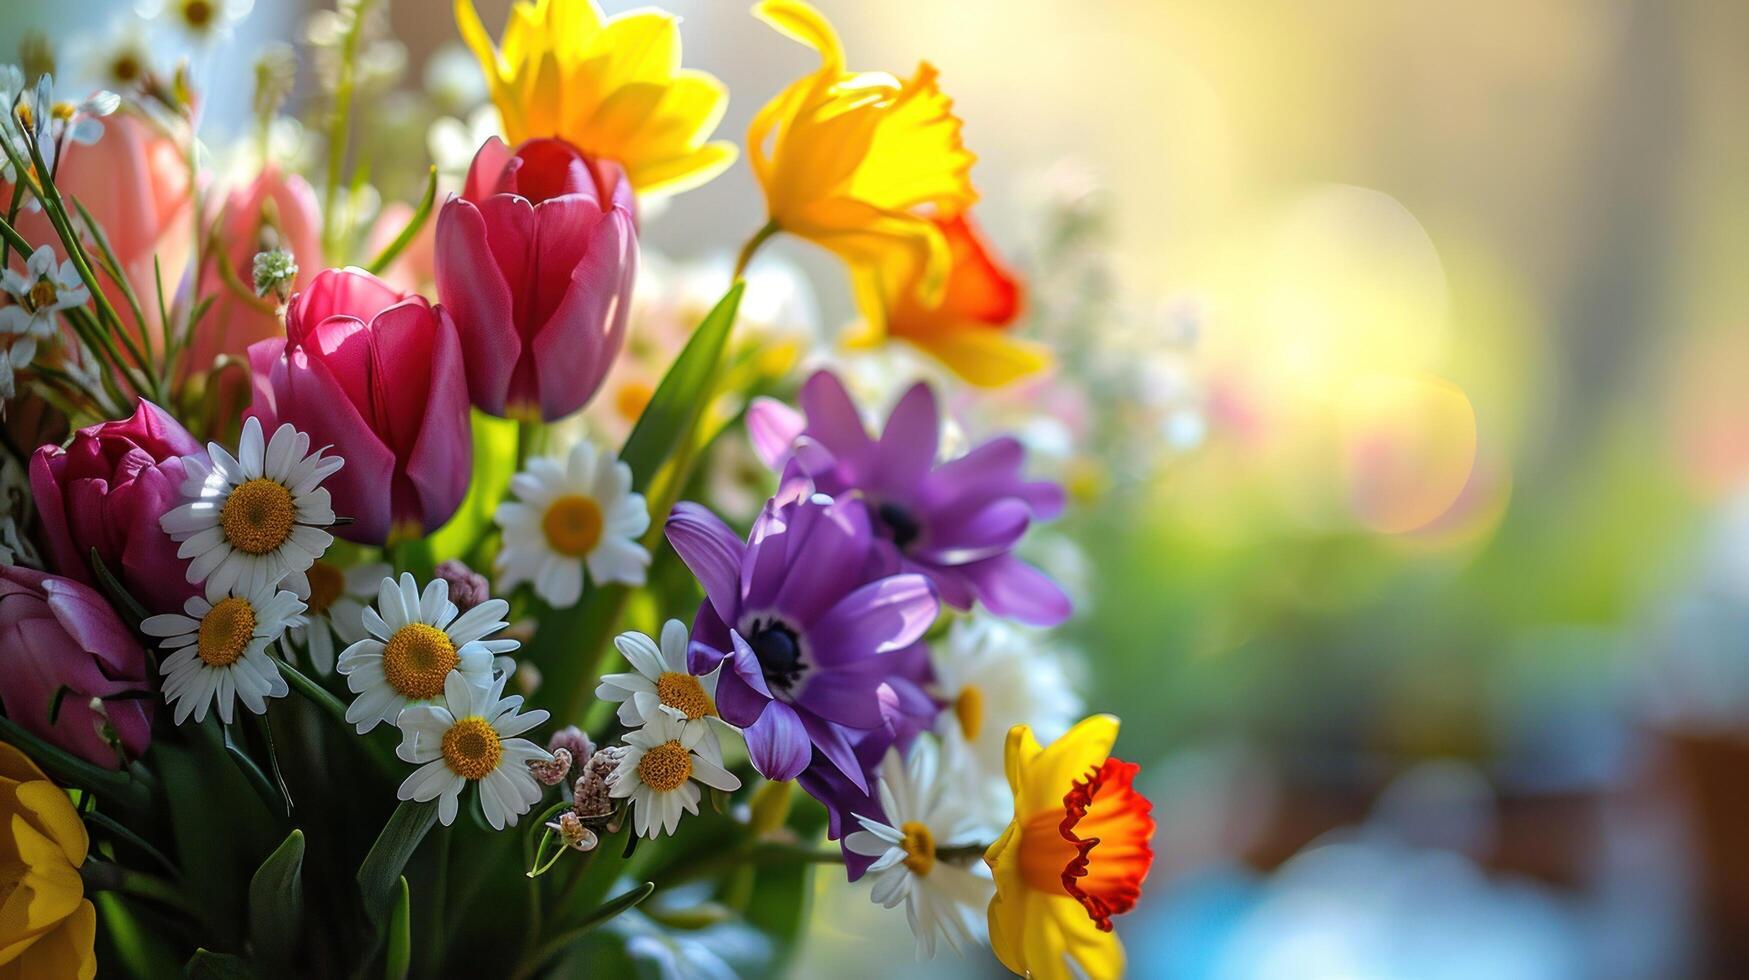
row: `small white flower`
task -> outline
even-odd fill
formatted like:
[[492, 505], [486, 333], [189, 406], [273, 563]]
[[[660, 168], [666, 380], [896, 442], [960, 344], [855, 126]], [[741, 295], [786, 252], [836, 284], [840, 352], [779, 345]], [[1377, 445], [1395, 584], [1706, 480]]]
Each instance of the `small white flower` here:
[[597, 586], [610, 581], [642, 586], [651, 555], [636, 541], [650, 526], [645, 497], [631, 491], [632, 474], [627, 464], [606, 458], [587, 442], [579, 442], [563, 461], [541, 457], [512, 479], [511, 490], [519, 500], [500, 503], [495, 516], [505, 539], [495, 565], [502, 577], [501, 588], [507, 590], [524, 581], [532, 582], [536, 595], [559, 609], [576, 604], [582, 593], [584, 565]]
[[323, 455], [324, 449], [309, 454], [310, 437], [285, 423], [265, 443], [259, 419], [246, 419], [236, 457], [214, 442], [208, 445], [209, 458], [186, 456], [182, 496], [194, 499], [166, 513], [159, 523], [180, 544], [178, 558], [191, 559], [186, 578], [191, 582], [209, 581], [221, 590], [236, 586], [248, 590], [282, 582], [299, 595], [310, 593], [305, 573], [334, 540], [326, 529], [335, 522], [329, 491], [319, 484], [343, 466], [342, 458]]
[[308, 625], [292, 628], [291, 638], [306, 649], [312, 667], [324, 675], [333, 671], [335, 662], [335, 638], [347, 646], [367, 637], [362, 618], [367, 603], [376, 596], [382, 579], [392, 575], [392, 567], [383, 563], [362, 564], [343, 570], [326, 561], [317, 561], [304, 573], [308, 594], [300, 595], [307, 603], [305, 618]]
[[952, 625], [944, 642], [931, 646], [936, 679], [933, 693], [947, 705], [936, 727], [949, 746], [962, 741], [979, 786], [982, 814], [989, 825], [999, 828], [1011, 818], [1012, 798], [1006, 779], [1004, 758], [1007, 732], [1016, 724], [1029, 724], [1041, 740], [1055, 740], [1080, 716], [1081, 703], [1069, 680], [1058, 652], [1045, 641], [1049, 634], [1007, 622], [979, 609]]
[[460, 794], [470, 782], [480, 783], [479, 804], [487, 821], [495, 830], [511, 826], [539, 800], [544, 790], [528, 768], [531, 761], [550, 761], [552, 755], [527, 739], [516, 737], [546, 721], [550, 714], [543, 709], [520, 714], [521, 696], [502, 697], [503, 677], [484, 687], [476, 686], [458, 672], [450, 672], [445, 679], [444, 703], [415, 705], [402, 711], [396, 721], [403, 737], [396, 754], [405, 761], [422, 766], [403, 782], [396, 793], [399, 799], [423, 802], [438, 798], [440, 822], [448, 826], [456, 816]]
[[732, 732], [736, 730], [721, 719], [714, 704], [719, 668], [697, 677], [688, 670], [689, 629], [679, 620], [668, 619], [661, 632], [660, 646], [646, 635], [632, 630], [621, 634], [613, 642], [635, 672], [603, 675], [595, 693], [598, 699], [619, 704], [618, 717], [622, 725], [632, 729], [646, 724], [659, 713], [681, 721], [687, 728], [700, 727], [708, 732], [696, 742], [699, 753], [714, 763], [722, 765], [721, 748], [713, 727]]
[[57, 265], [54, 251], [48, 244], [39, 247], [28, 257], [24, 273], [9, 268], [0, 273], [0, 286], [13, 300], [12, 304], [0, 309], [0, 332], [40, 339], [48, 339], [56, 336], [55, 314], [62, 310], [81, 305], [90, 299], [89, 293], [70, 259]]
[[609, 778], [611, 798], [630, 798], [635, 832], [647, 838], [674, 833], [683, 811], [696, 814], [701, 794], [697, 782], [726, 792], [740, 788], [740, 780], [720, 765], [702, 756], [696, 749], [708, 734], [704, 726], [693, 726], [659, 711], [640, 729], [625, 735], [617, 766]]
[[924, 735], [911, 748], [908, 764], [901, 761], [897, 749], [889, 750], [882, 764], [876, 791], [887, 818], [882, 822], [860, 814], [854, 815], [864, 829], [850, 833], [843, 843], [849, 851], [876, 859], [866, 872], [872, 883], [871, 900], [892, 909], [902, 902], [921, 957], [934, 957], [938, 935], [957, 952], [981, 942], [982, 920], [994, 888], [990, 880], [939, 857], [938, 848], [973, 844], [977, 823], [966, 815], [961, 785], [939, 762], [936, 744]]
[[289, 688], [265, 649], [291, 625], [299, 622], [304, 605], [293, 593], [267, 586], [240, 593], [209, 588], [204, 596], [189, 597], [184, 606], [184, 614], [164, 614], [147, 617], [140, 625], [144, 634], [162, 639], [161, 648], [173, 652], [160, 663], [164, 699], [175, 708], [174, 722], [181, 725], [192, 713], [197, 723], [205, 719], [209, 704], [216, 703], [218, 717], [227, 724], [233, 719], [233, 703], [239, 699], [253, 714], [265, 713], [265, 699], [287, 695]]
[[16, 395], [16, 371], [28, 366], [37, 351], [37, 340], [31, 336], [15, 337], [0, 355], [0, 399], [10, 399]]
[[515, 650], [520, 644], [514, 639], [484, 639], [507, 626], [508, 602], [492, 598], [459, 615], [459, 608], [448, 599], [448, 582], [434, 578], [421, 593], [412, 574], [404, 572], [399, 581], [385, 576], [380, 583], [376, 608], [365, 607], [360, 618], [367, 636], [349, 645], [335, 664], [357, 697], [349, 707], [345, 718], [363, 735], [382, 722], [394, 722], [405, 707], [445, 696], [450, 676], [458, 676], [481, 690], [494, 684], [494, 655]]

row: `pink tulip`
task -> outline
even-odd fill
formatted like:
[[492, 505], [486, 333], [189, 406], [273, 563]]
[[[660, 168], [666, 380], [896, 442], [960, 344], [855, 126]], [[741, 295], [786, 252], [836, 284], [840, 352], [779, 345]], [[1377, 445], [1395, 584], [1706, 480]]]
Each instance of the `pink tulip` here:
[[[70, 146], [59, 163], [56, 184], [64, 196], [77, 199], [102, 227], [150, 323], [157, 329], [155, 255], [161, 264], [167, 304], [171, 302], [189, 259], [193, 236], [189, 169], [184, 147], [151, 123], [125, 112], [104, 120], [104, 134], [95, 144]], [[66, 254], [45, 213], [20, 212], [17, 230], [34, 246], [51, 244], [60, 259]], [[99, 282], [113, 305], [130, 325], [132, 321], [121, 292], [99, 272]]]
[[94, 548], [106, 567], [141, 604], [154, 613], [177, 612], [197, 588], [186, 581], [188, 562], [177, 557], [178, 546], [160, 529], [159, 517], [178, 504], [185, 473], [182, 457], [203, 454], [201, 446], [172, 416], [143, 399], [130, 419], [100, 423], [78, 431], [65, 449], [49, 444], [37, 449], [30, 463], [30, 480], [52, 566], [60, 573], [88, 585], [98, 585], [89, 557]]
[[[282, 335], [274, 297], [255, 298], [252, 287], [254, 254], [271, 247], [287, 249], [300, 267], [293, 288], [304, 289], [321, 269], [320, 212], [315, 192], [300, 175], [287, 175], [271, 164], [247, 185], [233, 190], [226, 198], [213, 226], [218, 246], [201, 271], [200, 296], [215, 300], [200, 322], [191, 343], [186, 364], [190, 372], [206, 372], [220, 354], [241, 357], [252, 343]], [[219, 263], [222, 256], [235, 282], [227, 282]]]
[[[143, 648], [99, 593], [72, 580], [17, 566], [0, 566], [0, 701], [8, 718], [28, 731], [96, 765], [119, 769], [122, 761], [101, 730], [108, 728], [129, 758], [138, 757], [148, 746], [155, 699], [150, 695]], [[101, 717], [90, 703], [101, 698]]]
[[590, 158], [559, 139], [530, 139], [513, 153], [495, 137], [482, 146], [471, 166], [463, 194], [446, 202], [439, 214], [436, 237], [437, 284], [440, 298], [456, 320], [466, 358], [470, 394], [475, 405], [493, 415], [557, 420], [583, 407], [600, 386], [623, 342], [637, 260], [633, 191], [618, 163]]
[[471, 435], [466, 381], [456, 330], [446, 311], [416, 295], [399, 292], [361, 269], [326, 269], [290, 301], [286, 319], [287, 338], [259, 341], [247, 351], [254, 377], [254, 400], [246, 416], [259, 417], [268, 431], [287, 421], [311, 436], [314, 445], [330, 444], [347, 465], [324, 484], [331, 492], [336, 513], [355, 519], [335, 532], [359, 543], [378, 544], [435, 530], [453, 514], [466, 492], [471, 468]]

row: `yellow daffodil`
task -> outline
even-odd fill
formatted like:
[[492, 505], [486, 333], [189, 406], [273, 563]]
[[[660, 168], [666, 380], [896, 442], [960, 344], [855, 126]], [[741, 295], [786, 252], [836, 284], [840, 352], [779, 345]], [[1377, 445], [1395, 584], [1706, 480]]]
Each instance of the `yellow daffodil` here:
[[65, 793], [13, 745], [0, 743], [0, 976], [76, 977], [87, 980], [95, 975], [95, 909], [85, 897], [78, 869], [85, 859], [88, 847], [87, 832]]
[[509, 142], [514, 146], [529, 138], [560, 137], [584, 152], [620, 163], [639, 194], [679, 192], [705, 183], [731, 165], [737, 152], [730, 142], [706, 142], [720, 120], [729, 97], [724, 84], [708, 73], [682, 68], [678, 16], [648, 8], [605, 18], [594, 0], [519, 0], [512, 8], [501, 42], [495, 47], [470, 0], [455, 0], [455, 14], [461, 35], [480, 62]]
[[1041, 370], [1051, 363], [1048, 347], [1014, 337], [1011, 332], [1022, 311], [1023, 286], [1016, 275], [1003, 266], [966, 215], [931, 218], [948, 247], [949, 265], [944, 285], [936, 302], [926, 302], [921, 270], [883, 282], [877, 275], [857, 275], [860, 306], [878, 308], [884, 317], [871, 317], [863, 333], [851, 339], [852, 346], [874, 346], [889, 337], [905, 340], [940, 361], [973, 385], [1000, 386]]
[[964, 147], [951, 100], [938, 88], [935, 69], [925, 62], [903, 83], [885, 72], [847, 72], [840, 40], [822, 14], [801, 0], [760, 0], [753, 13], [775, 29], [820, 53], [820, 69], [790, 84], [758, 112], [750, 126], [747, 141], [750, 164], [765, 193], [772, 227], [813, 241], [845, 259], [862, 285], [863, 309], [877, 336], [884, 336], [884, 305], [872, 298], [883, 295], [887, 286], [914, 281], [926, 306], [938, 303], [951, 264], [948, 241], [930, 215], [957, 215], [977, 199], [968, 174], [975, 157]]
[[1150, 803], [1132, 788], [1137, 766], [1108, 756], [1118, 730], [1117, 718], [1102, 714], [1085, 719], [1047, 748], [1042, 748], [1026, 725], [1011, 729], [1006, 746], [1006, 772], [1015, 801], [1013, 822], [984, 855], [994, 875], [996, 893], [988, 912], [991, 945], [1001, 962], [1014, 972], [1043, 980], [1070, 980], [1071, 960], [1080, 973], [1095, 980], [1119, 977], [1124, 969], [1123, 949], [1112, 930], [1111, 917], [1133, 908], [1152, 861], [1151, 839], [1154, 828]]

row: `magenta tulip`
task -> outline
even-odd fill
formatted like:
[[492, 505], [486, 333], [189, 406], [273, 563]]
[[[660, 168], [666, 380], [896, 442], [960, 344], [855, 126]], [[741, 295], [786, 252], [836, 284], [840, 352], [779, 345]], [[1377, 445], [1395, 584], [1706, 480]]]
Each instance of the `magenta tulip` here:
[[144, 649], [100, 594], [79, 582], [21, 567], [0, 565], [0, 701], [8, 718], [28, 731], [94, 764], [119, 769], [122, 761], [110, 739], [111, 735], [128, 758], [138, 757], [147, 748], [156, 700], [148, 684]]
[[259, 417], [268, 431], [287, 421], [310, 435], [314, 446], [330, 445], [346, 466], [324, 484], [331, 492], [336, 513], [354, 520], [334, 531], [359, 543], [376, 544], [418, 536], [440, 527], [456, 510], [466, 492], [471, 468], [471, 437], [467, 388], [456, 330], [446, 311], [413, 294], [402, 293], [361, 269], [326, 269], [289, 301], [285, 339], [262, 340], [248, 348], [254, 379], [254, 400], [246, 416]]
[[560, 139], [531, 139], [512, 152], [496, 137], [483, 144], [473, 162], [462, 195], [450, 199], [440, 212], [436, 234], [436, 276], [440, 300], [454, 315], [466, 360], [472, 403], [492, 415], [557, 420], [583, 407], [600, 387], [623, 342], [637, 262], [634, 196], [621, 166], [611, 161], [591, 159]]
[[186, 581], [188, 562], [177, 557], [178, 546], [160, 529], [160, 516], [180, 503], [180, 493], [185, 474], [182, 457], [205, 454], [201, 446], [174, 418], [153, 404], [142, 400], [130, 419], [100, 423], [78, 431], [66, 448], [50, 445], [38, 448], [30, 464], [30, 479], [51, 564], [61, 574], [88, 585], [99, 584], [89, 558], [94, 548], [106, 567], [140, 603], [153, 613], [177, 612], [197, 588]]

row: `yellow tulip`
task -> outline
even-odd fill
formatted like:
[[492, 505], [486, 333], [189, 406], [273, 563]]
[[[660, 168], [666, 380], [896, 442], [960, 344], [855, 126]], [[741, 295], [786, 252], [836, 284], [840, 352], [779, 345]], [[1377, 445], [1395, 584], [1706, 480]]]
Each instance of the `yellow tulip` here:
[[56, 786], [16, 747], [0, 742], [0, 976], [76, 977], [87, 980], [95, 975], [95, 909], [85, 897], [78, 869], [89, 850], [86, 832], [66, 794]]
[[620, 163], [639, 194], [680, 192], [707, 182], [734, 162], [736, 151], [731, 142], [706, 142], [721, 119], [729, 93], [712, 74], [682, 68], [678, 16], [648, 8], [605, 18], [594, 0], [520, 0], [513, 6], [501, 42], [495, 47], [470, 0], [455, 0], [455, 14], [461, 35], [480, 62], [509, 142], [514, 146], [529, 138], [560, 137], [584, 152]]
[[997, 887], [988, 912], [991, 945], [999, 960], [1012, 971], [1042, 980], [1070, 980], [1072, 960], [1080, 973], [1095, 980], [1120, 977], [1125, 966], [1122, 945], [1112, 931], [1111, 917], [1132, 909], [1153, 859], [1150, 842], [1154, 829], [1150, 803], [1132, 788], [1137, 766], [1108, 756], [1118, 730], [1118, 720], [1106, 714], [1087, 718], [1047, 748], [1042, 748], [1026, 725], [1011, 729], [1006, 746], [1006, 768], [1014, 803], [1014, 821], [984, 855]]
[[951, 263], [948, 241], [930, 216], [959, 214], [977, 199], [968, 174], [975, 157], [962, 145], [960, 120], [952, 113], [952, 102], [938, 87], [935, 68], [925, 62], [903, 83], [885, 72], [848, 72], [837, 33], [818, 11], [800, 0], [761, 0], [753, 13], [778, 31], [820, 53], [820, 69], [793, 82], [758, 112], [749, 128], [747, 143], [750, 164], [765, 193], [772, 227], [818, 243], [846, 260], [858, 280], [863, 312], [879, 335], [884, 336], [885, 306], [875, 299], [885, 288], [862, 288], [870, 281], [889, 287], [914, 280], [925, 304], [937, 304]]

